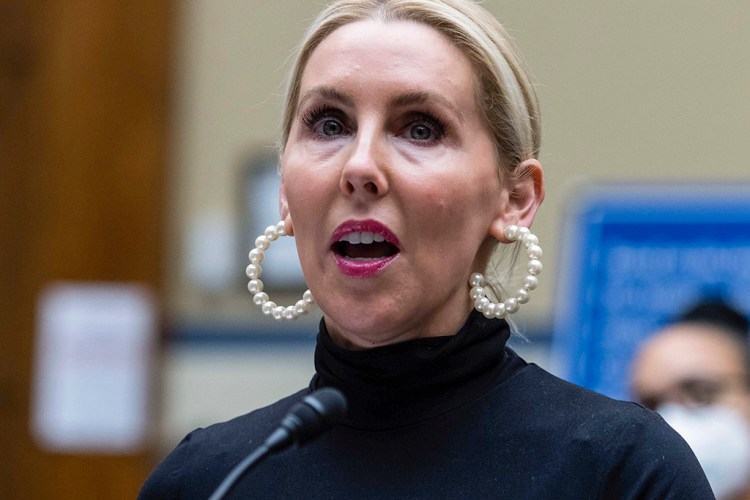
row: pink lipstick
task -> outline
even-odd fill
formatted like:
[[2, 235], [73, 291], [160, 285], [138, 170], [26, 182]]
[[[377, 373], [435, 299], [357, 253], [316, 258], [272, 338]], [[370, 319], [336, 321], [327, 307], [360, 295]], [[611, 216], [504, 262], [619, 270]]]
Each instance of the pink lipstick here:
[[345, 275], [360, 278], [365, 278], [375, 275], [396, 259], [400, 251], [400, 245], [396, 236], [386, 226], [375, 220], [365, 220], [363, 221], [348, 221], [340, 225], [334, 230], [331, 240], [331, 247], [336, 264]]

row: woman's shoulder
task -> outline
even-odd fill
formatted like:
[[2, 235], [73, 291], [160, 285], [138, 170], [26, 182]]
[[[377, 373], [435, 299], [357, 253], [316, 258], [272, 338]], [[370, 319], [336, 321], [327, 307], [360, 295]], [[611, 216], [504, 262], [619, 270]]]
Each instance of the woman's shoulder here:
[[594, 470], [617, 471], [617, 474], [602, 474], [608, 478], [603, 491], [618, 493], [610, 498], [628, 498], [635, 492], [660, 492], [657, 498], [712, 498], [708, 484], [693, 453], [683, 438], [666, 423], [657, 413], [632, 402], [614, 399], [568, 382], [535, 365], [522, 362], [507, 383], [506, 391], [510, 391], [514, 400], [516, 418], [525, 415], [521, 425], [527, 435], [532, 435], [566, 457], [562, 461], [568, 460], [581, 465], [580, 469], [592, 474]]
[[572, 431], [585, 434], [604, 434], [612, 437], [612, 432], [617, 428], [630, 428], [634, 432], [640, 429], [644, 432], [666, 432], [671, 436], [673, 432], [658, 414], [633, 402], [614, 399], [567, 381], [534, 364], [527, 364], [518, 358], [519, 362], [514, 374], [506, 380], [504, 391], [509, 392], [519, 410], [550, 425], [560, 428], [570, 427]]
[[603, 481], [600, 486], [605, 498], [659, 498], [670, 499], [685, 498], [696, 499], [713, 498], [710, 488], [695, 456], [685, 441], [657, 413], [632, 402], [616, 400], [566, 381], [533, 364], [528, 364], [511, 352], [512, 374], [501, 385], [497, 401], [513, 401], [512, 409], [506, 409], [505, 425], [525, 442], [533, 440], [536, 446], [554, 460], [572, 483], [578, 480], [583, 484], [591, 482], [593, 477], [599, 477]]
[[511, 366], [510, 373], [506, 378], [506, 389], [517, 393], [519, 398], [533, 400], [535, 405], [561, 405], [574, 412], [596, 409], [603, 411], [612, 411], [616, 412], [652, 414], [652, 412], [633, 402], [617, 400], [575, 384], [571, 383], [535, 364], [526, 362], [511, 349], [506, 349], [507, 364]]
[[274, 403], [223, 422], [216, 423], [206, 427], [197, 429], [186, 436], [185, 440], [196, 442], [208, 441], [214, 445], [214, 441], [223, 442], [228, 437], [233, 437], [230, 441], [255, 444], [260, 439], [264, 439], [278, 424], [291, 407], [311, 391], [308, 387], [279, 400]]
[[145, 483], [138, 498], [141, 500], [163, 498], [177, 498], [179, 490], [198, 491], [205, 488], [205, 484], [188, 484], [192, 481], [217, 485], [230, 469], [262, 443], [292, 406], [310, 392], [309, 388], [299, 391], [272, 404], [229, 420], [193, 430], [168, 454], [154, 470]]

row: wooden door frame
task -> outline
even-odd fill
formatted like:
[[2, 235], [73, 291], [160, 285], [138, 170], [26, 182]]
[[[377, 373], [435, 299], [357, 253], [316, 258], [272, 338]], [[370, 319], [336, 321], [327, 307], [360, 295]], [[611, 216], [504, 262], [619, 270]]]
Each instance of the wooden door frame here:
[[0, 245], [0, 444], [4, 457], [0, 462], [0, 498], [51, 498], [64, 499], [133, 498], [152, 465], [150, 449], [132, 455], [93, 455], [53, 454], [39, 448], [29, 431], [31, 375], [37, 299], [46, 285], [55, 280], [133, 282], [146, 284], [159, 299], [163, 297], [163, 255], [169, 143], [171, 70], [175, 13], [172, 0], [39, 0], [0, 0]]

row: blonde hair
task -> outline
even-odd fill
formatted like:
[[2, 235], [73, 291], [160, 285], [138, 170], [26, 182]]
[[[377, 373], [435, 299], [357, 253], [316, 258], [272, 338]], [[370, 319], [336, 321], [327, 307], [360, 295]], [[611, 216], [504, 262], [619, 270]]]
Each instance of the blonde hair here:
[[385, 22], [410, 21], [425, 24], [439, 31], [470, 60], [476, 71], [476, 98], [495, 143], [500, 174], [508, 173], [513, 180], [525, 174], [515, 169], [522, 161], [539, 156], [541, 138], [538, 102], [529, 75], [519, 54], [506, 30], [491, 14], [472, 0], [339, 0], [333, 2], [319, 14], [308, 29], [300, 45], [288, 82], [282, 122], [281, 151], [285, 147], [297, 112], [302, 74], [313, 51], [328, 35], [341, 26], [363, 20], [374, 19]]

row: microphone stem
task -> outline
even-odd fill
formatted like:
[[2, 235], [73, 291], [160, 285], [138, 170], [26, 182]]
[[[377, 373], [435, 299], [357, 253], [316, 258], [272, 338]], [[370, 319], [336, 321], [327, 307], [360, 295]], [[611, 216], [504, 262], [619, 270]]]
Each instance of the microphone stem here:
[[229, 491], [234, 485], [237, 480], [252, 466], [265, 456], [270, 451], [269, 447], [263, 444], [235, 466], [209, 498], [209, 500], [221, 500]]

